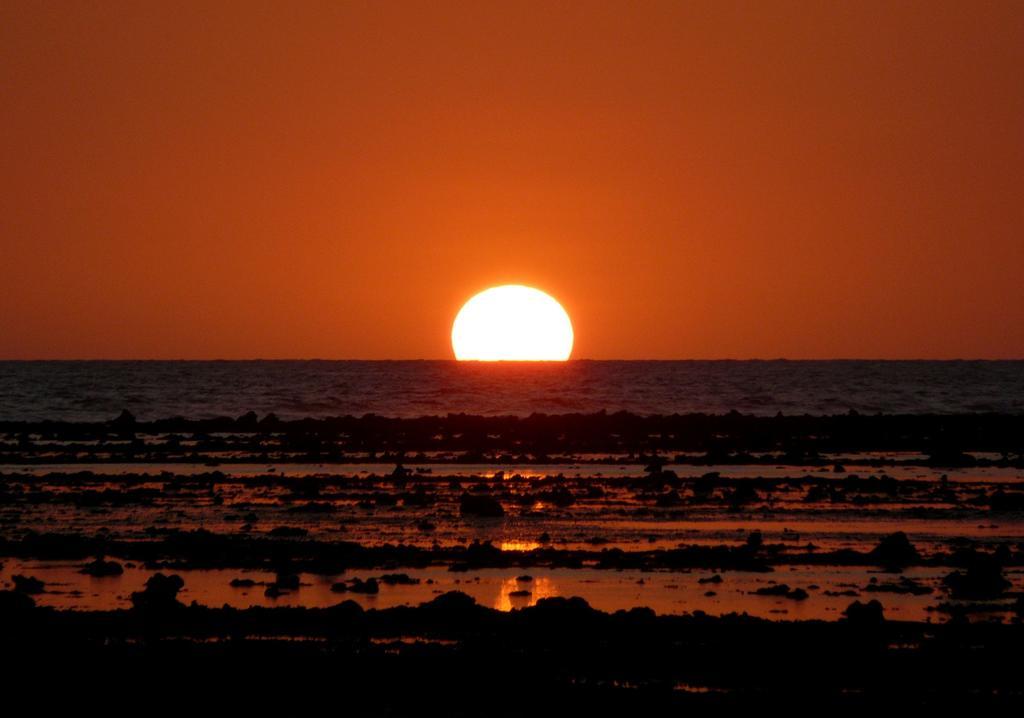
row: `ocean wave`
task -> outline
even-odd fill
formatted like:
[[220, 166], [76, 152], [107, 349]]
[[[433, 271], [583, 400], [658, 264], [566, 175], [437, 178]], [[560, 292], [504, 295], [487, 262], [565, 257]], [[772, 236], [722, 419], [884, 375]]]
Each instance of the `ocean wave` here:
[[250, 411], [289, 418], [374, 414], [403, 417], [432, 414], [528, 415], [534, 413], [583, 413], [624, 410], [642, 414], [725, 413], [734, 410], [752, 414], [902, 413], [1024, 412], [1024, 361], [965, 362], [959, 361], [886, 362], [882, 361], [573, 361], [562, 364], [462, 364], [451, 361], [369, 361], [59, 362], [0, 362], [0, 420], [104, 420], [127, 408], [140, 418], [237, 416]]

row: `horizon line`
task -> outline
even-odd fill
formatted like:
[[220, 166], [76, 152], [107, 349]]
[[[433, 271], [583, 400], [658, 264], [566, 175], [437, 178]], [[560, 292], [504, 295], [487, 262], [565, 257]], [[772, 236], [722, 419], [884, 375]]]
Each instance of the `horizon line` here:
[[307, 357], [235, 357], [231, 358], [215, 357], [47, 357], [0, 357], [0, 362], [8, 363], [77, 362], [245, 362], [325, 362], [436, 363], [453, 363], [473, 365], [512, 364], [537, 364], [552, 365], [579, 362], [593, 363], [608, 362], [648, 362], [652, 363], [687, 362], [1017, 362], [1024, 361], [1024, 356], [1018, 357], [795, 357], [725, 357], [703, 358], [684, 357], [670, 358], [572, 358], [565, 360], [460, 360], [453, 358], [417, 358]]

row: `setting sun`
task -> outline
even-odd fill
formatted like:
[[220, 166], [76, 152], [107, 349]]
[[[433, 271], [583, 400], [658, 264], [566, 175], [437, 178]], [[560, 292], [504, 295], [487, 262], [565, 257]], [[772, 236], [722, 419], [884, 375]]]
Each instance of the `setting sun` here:
[[456, 317], [452, 329], [452, 346], [456, 359], [484, 361], [566, 361], [571, 354], [574, 336], [570, 318], [561, 305], [549, 295], [537, 289], [520, 285], [506, 285], [488, 289], [476, 295], [466, 302]]

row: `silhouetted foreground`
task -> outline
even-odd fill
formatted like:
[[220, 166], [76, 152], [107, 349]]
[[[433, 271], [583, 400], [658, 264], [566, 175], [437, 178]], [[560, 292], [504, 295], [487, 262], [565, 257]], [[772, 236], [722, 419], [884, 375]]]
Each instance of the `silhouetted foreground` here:
[[108, 612], [63, 612], [34, 607], [29, 596], [0, 592], [0, 629], [5, 637], [5, 654], [16, 659], [6, 672], [12, 682], [32, 673], [63, 687], [58, 697], [46, 696], [45, 706], [101, 707], [104, 712], [128, 714], [146, 706], [213, 713], [223, 709], [292, 715], [329, 708], [354, 715], [548, 715], [580, 710], [598, 714], [709, 707], [836, 711], [922, 707], [1009, 709], [1024, 704], [1022, 625], [969, 624], [957, 621], [941, 625], [886, 621], [878, 604], [853, 603], [842, 622], [772, 622], [742, 617], [657, 616], [645, 608], [611, 614], [592, 610], [582, 599], [546, 598], [533, 607], [506, 613], [479, 606], [462, 593], [447, 593], [421, 606], [366, 611], [350, 600], [328, 609], [287, 608], [234, 610], [184, 606], [175, 599], [181, 580], [158, 573], [133, 599], [134, 609]]
[[[693, 710], [861, 714], [866, 710], [1019, 710], [1024, 702], [1024, 591], [1020, 585], [1024, 560], [1024, 417], [995, 415], [805, 417], [578, 415], [517, 417], [338, 418], [287, 422], [251, 414], [234, 419], [139, 422], [126, 413], [108, 423], [0, 423], [0, 629], [11, 687], [42, 680], [60, 691], [14, 691], [8, 700], [30, 702], [29, 715], [100, 709], [104, 714], [353, 715], [647, 715]], [[601, 607], [656, 606], [609, 613], [592, 609], [579, 594]]]

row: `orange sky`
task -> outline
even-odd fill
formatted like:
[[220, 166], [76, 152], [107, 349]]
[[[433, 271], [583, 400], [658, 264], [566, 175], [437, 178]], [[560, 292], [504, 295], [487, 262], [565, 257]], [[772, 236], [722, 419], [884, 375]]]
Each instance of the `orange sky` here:
[[0, 3], [0, 358], [450, 358], [449, 326], [463, 300], [489, 285], [512, 282], [538, 285], [561, 300], [576, 324], [576, 358], [851, 357], [1024, 357], [1024, 2], [575, 3], [122, 3], [107, 2]]

